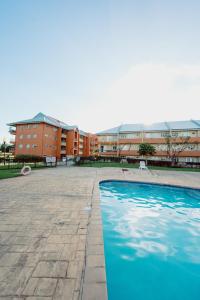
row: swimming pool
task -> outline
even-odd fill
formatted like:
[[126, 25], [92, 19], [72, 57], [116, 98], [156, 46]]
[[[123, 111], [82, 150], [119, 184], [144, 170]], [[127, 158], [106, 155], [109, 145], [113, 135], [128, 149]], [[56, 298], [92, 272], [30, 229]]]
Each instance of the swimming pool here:
[[134, 300], [200, 300], [200, 191], [191, 189], [152, 184], [115, 181], [106, 181], [100, 183], [100, 188], [105, 255], [108, 296], [109, 300], [119, 300], [123, 299]]

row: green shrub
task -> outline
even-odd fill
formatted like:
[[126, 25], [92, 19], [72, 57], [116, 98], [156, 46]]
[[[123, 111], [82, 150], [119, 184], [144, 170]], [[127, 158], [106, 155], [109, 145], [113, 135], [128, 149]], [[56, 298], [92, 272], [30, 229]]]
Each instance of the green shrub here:
[[44, 160], [44, 158], [40, 156], [30, 155], [17, 155], [14, 160], [15, 162], [24, 163], [30, 163], [43, 162]]

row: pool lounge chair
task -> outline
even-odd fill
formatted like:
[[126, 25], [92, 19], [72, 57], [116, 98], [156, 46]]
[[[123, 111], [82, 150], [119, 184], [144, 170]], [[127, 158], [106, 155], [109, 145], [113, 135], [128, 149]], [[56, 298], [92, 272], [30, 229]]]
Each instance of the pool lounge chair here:
[[148, 170], [147, 165], [146, 167], [145, 161], [140, 161], [140, 164], [139, 169], [144, 170]]

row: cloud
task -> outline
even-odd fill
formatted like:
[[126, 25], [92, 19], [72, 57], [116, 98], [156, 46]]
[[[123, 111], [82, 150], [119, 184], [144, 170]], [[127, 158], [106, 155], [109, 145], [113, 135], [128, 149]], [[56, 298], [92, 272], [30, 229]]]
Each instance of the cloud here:
[[120, 123], [137, 123], [135, 122], [149, 123], [161, 121], [190, 119], [192, 118], [200, 119], [199, 110], [200, 112], [200, 65], [196, 66], [192, 65], [172, 65], [147, 63], [149, 64], [138, 64], [133, 66], [119, 78], [111, 83], [109, 87], [104, 90], [99, 97], [97, 97], [90, 106], [85, 108], [85, 115], [88, 115], [88, 120], [85, 122], [90, 128], [92, 123], [96, 128], [101, 129], [114, 126]]

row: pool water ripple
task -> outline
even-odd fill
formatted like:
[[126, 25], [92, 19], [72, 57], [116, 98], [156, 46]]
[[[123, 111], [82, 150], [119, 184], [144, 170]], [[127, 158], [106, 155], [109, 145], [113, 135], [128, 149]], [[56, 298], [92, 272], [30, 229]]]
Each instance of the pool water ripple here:
[[109, 181], [100, 183], [104, 239], [108, 292], [110, 300], [126, 299], [147, 300], [162, 300], [166, 299], [179, 300], [200, 300], [200, 191], [196, 190], [166, 186], [125, 182]]

